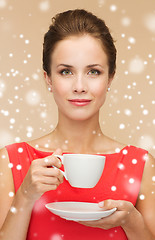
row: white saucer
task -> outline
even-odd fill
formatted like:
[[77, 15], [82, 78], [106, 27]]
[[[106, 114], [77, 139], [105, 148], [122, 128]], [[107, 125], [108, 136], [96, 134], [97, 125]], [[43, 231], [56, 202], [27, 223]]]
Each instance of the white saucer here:
[[52, 202], [54, 203], [49, 203], [45, 205], [48, 210], [57, 215], [67, 220], [80, 221], [87, 221], [98, 220], [104, 217], [106, 217], [110, 215], [117, 210], [114, 208], [109, 210], [105, 210], [105, 211], [100, 208], [97, 203], [78, 202]]

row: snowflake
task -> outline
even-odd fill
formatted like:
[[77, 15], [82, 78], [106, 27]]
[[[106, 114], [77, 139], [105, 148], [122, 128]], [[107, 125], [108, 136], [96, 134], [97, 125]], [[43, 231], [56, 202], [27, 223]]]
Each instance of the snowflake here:
[[132, 115], [132, 113], [130, 109], [125, 109], [124, 111], [125, 115], [130, 116]]
[[149, 111], [146, 109], [144, 109], [143, 112], [144, 115], [148, 115]]
[[15, 140], [15, 142], [20, 142], [21, 141], [20, 137], [16, 137]]
[[15, 123], [15, 119], [13, 118], [11, 118], [10, 121], [11, 124], [14, 124]]
[[26, 93], [26, 97], [25, 95], [26, 99], [26, 102], [30, 105], [34, 105], [32, 106], [38, 105], [41, 99], [40, 93], [38, 91], [34, 90], [30, 90]]
[[21, 170], [22, 168], [22, 167], [19, 163], [16, 167], [17, 170]]
[[148, 150], [151, 149], [154, 144], [154, 141], [152, 137], [148, 135], [144, 135], [143, 137], [142, 135], [138, 142], [138, 144], [140, 147]]
[[129, 181], [129, 183], [133, 184], [135, 181], [133, 178], [130, 178]]
[[9, 163], [8, 166], [9, 168], [13, 168], [13, 164], [11, 163]]
[[17, 214], [17, 210], [13, 205], [10, 209], [11, 212], [15, 214], [16, 212]]
[[12, 58], [13, 57], [13, 53], [9, 53], [9, 57]]
[[125, 124], [121, 123], [119, 126], [120, 129], [125, 129]]
[[146, 199], [145, 198], [145, 197], [142, 193], [139, 198], [142, 200]]
[[128, 27], [131, 23], [131, 19], [128, 17], [123, 17], [121, 21], [121, 22], [123, 26]]
[[131, 44], [135, 44], [136, 42], [135, 38], [133, 37], [129, 37], [128, 40]]
[[129, 64], [129, 71], [132, 73], [138, 74], [144, 71], [144, 62], [140, 57], [136, 57], [132, 59]]
[[116, 186], [112, 186], [111, 189], [112, 191], [116, 191], [117, 187], [116, 189]]
[[125, 148], [122, 153], [123, 153], [125, 156], [128, 152]]
[[50, 239], [51, 240], [62, 240], [62, 235], [61, 235], [57, 233], [57, 234], [52, 235]]
[[42, 118], [46, 118], [47, 117], [47, 113], [44, 111], [40, 113], [40, 117]]
[[5, 0], [0, 0], [0, 8], [5, 8], [7, 4]]
[[149, 14], [147, 15], [146, 15], [144, 19], [144, 23], [147, 29], [152, 32], [155, 33], [155, 15], [153, 14]]
[[152, 179], [153, 182], [155, 182], [155, 176], [153, 176]]
[[120, 170], [124, 170], [125, 168], [124, 164], [120, 163], [119, 162], [118, 167]]
[[102, 7], [104, 5], [105, 1], [106, 0], [98, 0], [99, 7]]
[[117, 10], [117, 6], [115, 5], [111, 5], [110, 8], [111, 11], [114, 12]]
[[3, 94], [5, 90], [6, 86], [3, 80], [0, 80], [0, 98], [4, 97], [3, 96]]
[[32, 133], [31, 132], [27, 132], [26, 136], [29, 138], [33, 137], [32, 136]]
[[49, 2], [47, 1], [42, 1], [39, 5], [40, 10], [46, 12], [44, 11], [48, 11], [50, 7]]
[[27, 39], [25, 40], [25, 44], [29, 44], [30, 41]]
[[19, 147], [21, 148], [18, 148], [18, 152], [21, 153], [23, 152], [23, 148]]
[[39, 75], [35, 73], [33, 75], [32, 73], [32, 77], [34, 80], [38, 80], [39, 79]]
[[137, 164], [137, 159], [132, 159], [132, 164]]
[[33, 132], [34, 130], [32, 126], [27, 126], [26, 130], [29, 132]]
[[117, 153], [121, 152], [120, 151], [120, 148], [116, 148], [115, 151]]
[[14, 195], [14, 193], [13, 192], [9, 192], [9, 197], [13, 197]]

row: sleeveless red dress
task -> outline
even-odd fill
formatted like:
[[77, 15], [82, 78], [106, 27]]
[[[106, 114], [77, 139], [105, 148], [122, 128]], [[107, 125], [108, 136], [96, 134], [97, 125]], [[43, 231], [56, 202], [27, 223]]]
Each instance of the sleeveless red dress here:
[[[45, 204], [57, 201], [69, 201], [90, 202], [97, 203], [106, 199], [123, 200], [129, 201], [135, 205], [139, 192], [147, 151], [133, 146], [127, 146], [119, 151], [121, 152], [110, 154], [104, 154], [106, 157], [105, 167], [99, 181], [95, 187], [91, 189], [84, 189], [71, 187], [69, 183], [64, 178], [64, 181], [56, 190], [47, 192], [38, 200], [36, 202], [33, 208], [27, 236], [27, 240], [104, 240], [127, 240], [127, 236], [121, 227], [117, 227], [107, 230], [84, 226], [76, 222], [63, 219], [55, 215], [45, 208]], [[13, 164], [12, 171], [16, 193], [20, 186], [29, 168], [32, 161], [38, 158], [43, 158], [52, 154], [52, 152], [46, 152], [38, 150], [24, 142], [21, 143], [16, 143], [6, 146], [11, 164]]]

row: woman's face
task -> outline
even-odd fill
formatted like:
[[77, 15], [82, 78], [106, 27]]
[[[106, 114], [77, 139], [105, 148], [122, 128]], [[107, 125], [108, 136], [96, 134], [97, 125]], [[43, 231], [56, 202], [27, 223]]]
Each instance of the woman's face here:
[[82, 36], [73, 36], [61, 41], [57, 43], [51, 57], [51, 75], [49, 78], [46, 74], [46, 79], [52, 90], [57, 107], [58, 105], [59, 116], [64, 116], [76, 120], [85, 120], [98, 114], [101, 107], [105, 101], [107, 89], [110, 85], [112, 79], [110, 79], [108, 74], [109, 70], [108, 61], [107, 57], [99, 40], [89, 35], [84, 35]]

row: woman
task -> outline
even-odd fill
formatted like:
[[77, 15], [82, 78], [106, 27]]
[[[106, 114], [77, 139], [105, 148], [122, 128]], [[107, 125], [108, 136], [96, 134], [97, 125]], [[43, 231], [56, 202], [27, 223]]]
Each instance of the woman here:
[[[92, 14], [84, 10], [74, 10], [57, 14], [44, 38], [43, 53], [43, 66], [45, 79], [58, 107], [58, 122], [55, 130], [45, 136], [27, 143], [23, 142], [10, 145], [1, 150], [1, 160], [0, 165], [1, 169], [0, 202], [0, 208], [1, 239], [10, 239], [14, 240], [35, 239], [65, 240], [90, 239], [107, 239], [151, 240], [155, 239], [155, 209], [154, 198], [155, 186], [153, 182], [155, 174], [153, 157], [144, 150], [131, 146], [126, 146], [107, 137], [101, 130], [99, 122], [99, 111], [105, 100], [115, 73], [116, 51], [113, 40], [105, 23]], [[58, 154], [63, 154], [63, 152], [101, 154], [106, 155], [106, 166], [98, 183], [93, 189], [83, 189], [71, 187], [60, 171], [51, 166], [62, 167], [59, 159], [53, 155]], [[111, 209], [116, 207], [117, 211], [108, 217], [96, 221], [80, 222], [67, 221], [52, 214], [45, 208], [45, 204], [53, 201], [70, 201], [97, 202], [102, 209]]]

